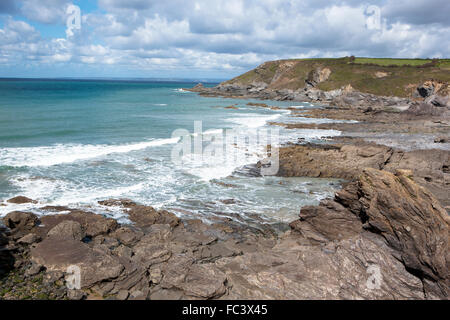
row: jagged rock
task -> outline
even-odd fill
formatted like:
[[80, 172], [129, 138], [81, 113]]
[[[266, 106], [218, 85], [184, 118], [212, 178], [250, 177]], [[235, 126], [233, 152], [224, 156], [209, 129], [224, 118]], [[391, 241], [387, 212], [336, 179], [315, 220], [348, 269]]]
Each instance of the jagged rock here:
[[[290, 225], [305, 238], [324, 243], [349, 238], [353, 235], [372, 236], [381, 236], [391, 249], [393, 256], [404, 264], [405, 270], [422, 281], [428, 280], [432, 285], [423, 285], [426, 296], [448, 297], [448, 285], [449, 277], [448, 264], [450, 260], [448, 249], [450, 218], [430, 192], [419, 186], [412, 180], [411, 171], [398, 170], [396, 175], [388, 172], [374, 169], [366, 169], [358, 181], [350, 184], [342, 191], [337, 193], [332, 205], [327, 201], [322, 203], [315, 211], [306, 207], [305, 217], [303, 210], [300, 215], [301, 219]], [[347, 225], [346, 221], [354, 219], [352, 215], [360, 220], [360, 223], [353, 221], [351, 227]], [[330, 216], [336, 222], [335, 229], [328, 227], [330, 223]]]
[[19, 211], [15, 211], [7, 214], [3, 219], [4, 224], [11, 229], [13, 233], [20, 237], [24, 235], [30, 231], [39, 221], [38, 217], [32, 213]]
[[47, 236], [51, 238], [66, 239], [71, 239], [80, 241], [84, 238], [85, 234], [83, 230], [82, 229], [81, 224], [75, 221], [67, 220], [69, 221], [64, 221], [60, 223], [54, 227], [48, 232]]
[[37, 203], [37, 201], [36, 201], [24, 196], [17, 196], [8, 200], [7, 201], [7, 202], [17, 204], [33, 203]]

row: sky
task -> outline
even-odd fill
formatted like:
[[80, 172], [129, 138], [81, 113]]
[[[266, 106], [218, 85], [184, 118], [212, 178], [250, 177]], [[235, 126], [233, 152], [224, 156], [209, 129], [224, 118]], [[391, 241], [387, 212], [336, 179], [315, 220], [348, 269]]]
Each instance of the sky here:
[[243, 73], [266, 61], [291, 58], [335, 57], [351, 56], [413, 58], [450, 58], [450, 0], [338, 0], [334, 1], [324, 0], [0, 0], [0, 77], [145, 78], [226, 79]]

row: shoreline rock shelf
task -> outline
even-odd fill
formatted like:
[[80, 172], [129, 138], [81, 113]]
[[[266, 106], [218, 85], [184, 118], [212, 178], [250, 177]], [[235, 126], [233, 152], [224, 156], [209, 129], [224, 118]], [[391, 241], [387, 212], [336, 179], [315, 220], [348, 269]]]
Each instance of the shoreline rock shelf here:
[[[107, 200], [110, 205], [125, 205], [136, 210], [130, 217], [135, 222], [131, 225], [120, 225], [113, 220], [92, 213], [74, 210], [69, 214], [60, 214], [38, 217], [28, 212], [12, 212], [3, 219], [9, 230], [3, 228], [0, 233], [2, 244], [14, 262], [9, 268], [22, 270], [24, 282], [29, 282], [36, 277], [54, 280], [45, 290], [55, 292], [54, 297], [72, 299], [323, 299], [447, 299], [449, 292], [449, 230], [450, 220], [445, 210], [429, 191], [415, 183], [411, 170], [398, 170], [394, 173], [372, 168], [362, 169], [359, 178], [348, 184], [331, 199], [325, 200], [318, 206], [301, 208], [300, 219], [291, 223], [291, 229], [278, 238], [253, 232], [239, 226], [223, 224], [208, 225], [198, 220], [180, 220], [172, 213], [138, 205], [128, 200]], [[69, 275], [67, 271], [73, 264], [80, 269], [81, 289], [71, 290], [62, 285]], [[18, 298], [7, 290], [8, 276], [4, 272], [0, 279], [4, 299]], [[379, 277], [372, 284], [371, 273], [374, 269]], [[2, 269], [9, 267], [2, 261]]]

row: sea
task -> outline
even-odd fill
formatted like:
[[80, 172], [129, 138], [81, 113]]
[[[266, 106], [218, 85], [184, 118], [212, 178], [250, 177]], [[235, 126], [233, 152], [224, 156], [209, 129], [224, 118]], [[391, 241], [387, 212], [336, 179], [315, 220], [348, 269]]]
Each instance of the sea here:
[[[309, 119], [292, 115], [292, 109], [305, 110], [322, 106], [308, 103], [246, 100], [202, 96], [182, 89], [192, 87], [197, 83], [184, 81], [31, 79], [0, 79], [0, 217], [14, 210], [30, 211], [40, 215], [50, 214], [49, 206], [63, 206], [90, 211], [114, 218], [123, 223], [129, 222], [126, 210], [120, 207], [109, 207], [98, 204], [101, 200], [126, 198], [142, 204], [168, 210], [183, 218], [201, 219], [209, 223], [216, 217], [226, 217], [241, 223], [285, 224], [297, 218], [301, 207], [318, 204], [322, 199], [332, 196], [340, 184], [339, 180], [297, 177], [293, 178], [248, 174], [247, 166], [255, 164], [263, 155], [253, 139], [246, 139], [245, 145], [216, 138], [233, 129], [241, 135], [252, 137], [256, 131], [277, 129], [278, 145], [301, 142], [326, 143], [327, 137], [340, 135], [340, 131], [311, 129], [284, 129], [279, 126], [270, 126], [269, 122], [326, 122], [326, 119]], [[218, 153], [203, 153], [199, 162], [192, 155], [173, 152], [189, 134], [194, 139], [200, 135], [202, 148], [212, 144], [228, 144], [224, 151], [242, 154], [228, 162]], [[12, 204], [6, 200], [19, 195], [38, 201], [33, 204]], [[262, 102], [276, 108], [247, 105]], [[186, 132], [184, 138], [176, 132]], [[178, 154], [178, 161], [174, 161], [174, 154]], [[215, 86], [214, 82], [204, 86]]]

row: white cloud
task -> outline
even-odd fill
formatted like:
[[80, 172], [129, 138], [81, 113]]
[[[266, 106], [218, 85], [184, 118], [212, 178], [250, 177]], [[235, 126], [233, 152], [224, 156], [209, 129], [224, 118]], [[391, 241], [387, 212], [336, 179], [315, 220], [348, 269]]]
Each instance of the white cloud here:
[[[336, 0], [332, 3], [324, 0], [195, 0], [191, 1], [177, 0], [97, 0], [101, 11], [83, 12], [82, 29], [71, 39], [45, 39], [28, 23], [21, 21], [16, 17], [7, 19], [0, 31], [0, 64], [28, 63], [70, 63], [92, 65], [116, 65], [135, 70], [196, 70], [240, 73], [264, 61], [284, 58], [338, 56], [346, 55], [408, 57], [448, 57], [450, 46], [450, 27], [449, 23], [450, 7], [448, 0], [418, 0], [413, 3], [405, 0], [384, 0], [381, 9], [381, 29], [368, 29], [365, 11], [369, 4], [377, 4], [381, 1]], [[66, 5], [72, 2], [67, 0], [22, 0], [19, 8], [22, 14], [31, 21], [55, 24], [64, 29]], [[423, 18], [423, 12], [427, 12], [427, 17]], [[436, 8], [430, 11], [428, 7]]]

